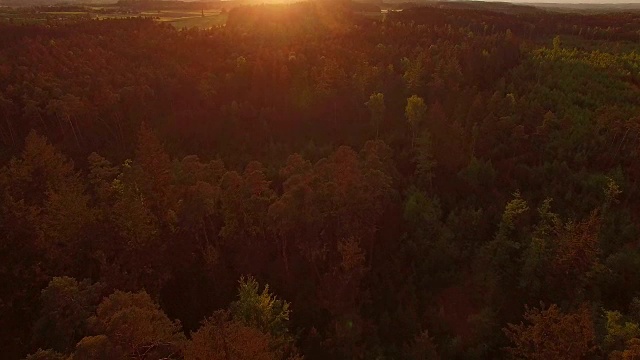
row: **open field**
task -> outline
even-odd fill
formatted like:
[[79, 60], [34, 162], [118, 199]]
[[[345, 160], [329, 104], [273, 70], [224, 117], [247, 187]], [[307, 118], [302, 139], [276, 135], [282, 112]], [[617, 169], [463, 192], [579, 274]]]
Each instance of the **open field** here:
[[168, 22], [175, 27], [180, 29], [187, 28], [198, 28], [202, 29], [209, 28], [217, 26], [222, 26], [226, 23], [227, 15], [219, 13], [215, 14], [211, 14], [207, 15], [206, 12], [204, 17], [200, 16], [191, 17], [175, 18], [162, 18], [160, 21]]

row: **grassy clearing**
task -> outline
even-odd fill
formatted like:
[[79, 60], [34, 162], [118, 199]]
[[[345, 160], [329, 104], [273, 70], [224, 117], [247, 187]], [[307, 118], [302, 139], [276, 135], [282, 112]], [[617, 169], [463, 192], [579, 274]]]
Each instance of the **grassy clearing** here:
[[39, 18], [26, 18], [14, 17], [8, 18], [10, 17], [5, 17], [4, 14], [0, 16], [0, 23], [4, 23], [21, 24], [25, 25], [42, 23], [47, 21], [47, 19]]
[[227, 19], [227, 15], [219, 13], [215, 15], [210, 15], [203, 17], [202, 16], [196, 17], [177, 19], [169, 20], [165, 20], [178, 29], [193, 28], [198, 28], [205, 29], [218, 26], [221, 26], [225, 24]]
[[377, 21], [383, 20], [383, 17], [387, 14], [385, 14], [381, 12], [361, 12], [360, 14], [367, 18], [368, 18], [375, 20], [379, 20]]
[[71, 12], [40, 12], [40, 14], [53, 15], [62, 15], [60, 16], [69, 15], [85, 15], [90, 13], [88, 12], [73, 12], [69, 11]]
[[125, 18], [136, 17], [140, 15], [130, 14], [106, 14], [102, 13], [100, 14], [95, 14], [95, 18], [99, 20], [112, 19], [121, 19]]

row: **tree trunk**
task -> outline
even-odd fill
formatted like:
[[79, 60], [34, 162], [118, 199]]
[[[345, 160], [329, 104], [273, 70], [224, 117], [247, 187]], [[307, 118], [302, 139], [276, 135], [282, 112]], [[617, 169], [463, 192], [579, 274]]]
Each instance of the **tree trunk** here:
[[78, 147], [79, 148], [80, 148], [80, 144], [77, 133], [76, 132], [73, 122], [71, 119], [71, 117], [67, 117], [67, 121], [68, 121], [72, 130], [72, 132], [74, 136], [76, 143]]

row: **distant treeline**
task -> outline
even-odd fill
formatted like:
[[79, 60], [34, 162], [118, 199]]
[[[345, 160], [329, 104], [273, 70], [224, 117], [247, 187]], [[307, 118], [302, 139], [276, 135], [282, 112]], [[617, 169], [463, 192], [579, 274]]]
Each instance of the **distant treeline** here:
[[118, 6], [130, 8], [136, 10], [189, 10], [196, 10], [220, 8], [223, 2], [218, 0], [206, 1], [195, 1], [191, 2], [181, 1], [169, 1], [147, 0], [121, 0], [117, 2]]
[[115, 3], [115, 0], [0, 0], [0, 6], [22, 7], [35, 6], [57, 5], [68, 4], [96, 5], [97, 4], [111, 4]]
[[[463, 27], [468, 26], [473, 32], [482, 33], [489, 31], [510, 31], [528, 39], [543, 39], [558, 34], [579, 36], [594, 40], [610, 40], [637, 41], [640, 37], [637, 31], [638, 14], [631, 13], [625, 14], [616, 14], [612, 13], [595, 16], [589, 16], [573, 13], [559, 13], [547, 12], [533, 8], [512, 5], [512, 13], [494, 11], [492, 3], [488, 4], [480, 10], [459, 8], [455, 5], [448, 6], [443, 3], [437, 10], [431, 6], [416, 6], [408, 11], [393, 12], [389, 14], [390, 20], [401, 22], [413, 22], [417, 24], [432, 26], [446, 26]], [[518, 15], [514, 16], [513, 11], [517, 11]]]

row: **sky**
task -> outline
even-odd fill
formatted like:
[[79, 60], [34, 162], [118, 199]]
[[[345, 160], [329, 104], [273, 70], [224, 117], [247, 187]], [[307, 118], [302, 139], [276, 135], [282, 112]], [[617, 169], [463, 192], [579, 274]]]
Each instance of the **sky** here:
[[490, 0], [493, 1], [498, 1], [516, 3], [526, 3], [530, 4], [537, 3], [547, 3], [570, 4], [577, 4], [581, 3], [586, 4], [640, 4], [640, 0], [511, 0], [507, 1], [503, 0]]
[[[509, 2], [517, 4], [537, 4], [544, 3], [567, 4], [634, 4], [640, 6], [640, 0], [486, 0], [488, 1]], [[93, 0], [39, 0], [38, 2], [50, 3], [71, 2], [81, 2], [85, 3], [100, 2], [105, 2], [114, 3], [118, 0], [101, 0], [97, 1]], [[0, 4], [5, 3], [5, 0], [0, 0]], [[406, 0], [409, 1], [414, 1], [419, 2], [422, 0]], [[33, 2], [28, 0], [23, 0], [26, 2]], [[194, 0], [182, 0], [185, 1], [196, 1]], [[484, 1], [482, 0], [472, 0], [475, 1]], [[363, 2], [368, 0], [359, 0]], [[456, 0], [448, 0], [452, 2]], [[13, 0], [12, 3], [17, 2]]]

